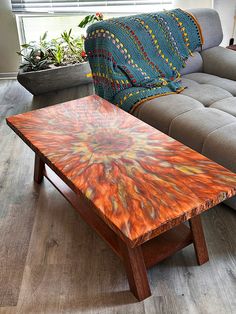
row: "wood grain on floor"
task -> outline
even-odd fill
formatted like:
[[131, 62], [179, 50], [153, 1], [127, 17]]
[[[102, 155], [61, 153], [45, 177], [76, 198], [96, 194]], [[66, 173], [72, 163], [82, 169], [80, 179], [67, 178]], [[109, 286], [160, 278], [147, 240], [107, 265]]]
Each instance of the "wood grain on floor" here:
[[0, 314], [27, 313], [103, 313], [145, 313], [186, 314], [204, 313], [225, 314], [236, 313], [236, 212], [223, 205], [218, 206], [203, 214], [202, 218], [211, 262], [199, 267], [196, 262], [193, 247], [188, 247], [149, 270], [148, 274], [153, 296], [138, 304], [128, 289], [128, 284], [122, 264], [101, 239], [81, 220], [79, 216], [68, 203], [46, 179], [40, 187], [33, 183], [33, 153], [6, 125], [4, 117], [85, 96], [93, 92], [92, 86], [83, 86], [41, 96], [33, 97], [14, 80], [1, 80], [0, 88], [0, 212]]

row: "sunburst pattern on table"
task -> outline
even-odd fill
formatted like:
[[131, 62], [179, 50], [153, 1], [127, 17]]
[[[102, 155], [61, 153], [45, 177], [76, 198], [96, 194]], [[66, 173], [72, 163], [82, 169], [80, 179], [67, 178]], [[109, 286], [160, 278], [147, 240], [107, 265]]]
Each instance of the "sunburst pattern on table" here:
[[134, 246], [160, 233], [168, 222], [176, 220], [184, 216], [186, 221], [193, 214], [197, 214], [231, 196], [236, 193], [236, 175], [227, 170], [171, 138], [96, 96], [91, 96], [85, 98], [15, 116], [8, 119], [9, 124], [17, 128], [23, 138], [28, 140], [32, 146], [41, 152], [72, 184], [75, 190], [80, 191], [95, 204], [98, 214], [117, 232]]

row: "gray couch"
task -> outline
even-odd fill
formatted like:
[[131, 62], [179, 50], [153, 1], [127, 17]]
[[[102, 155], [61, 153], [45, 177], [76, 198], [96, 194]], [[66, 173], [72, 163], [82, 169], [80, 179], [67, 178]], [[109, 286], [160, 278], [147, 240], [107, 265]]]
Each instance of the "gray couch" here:
[[[202, 28], [205, 43], [201, 50], [194, 52], [194, 56], [188, 59], [186, 68], [182, 69], [182, 82], [187, 87], [181, 94], [168, 95], [147, 101], [138, 107], [133, 114], [137, 117], [188, 146], [236, 173], [236, 52], [219, 46], [222, 40], [223, 36], [221, 24], [218, 13], [212, 9], [193, 9], [189, 10], [198, 20]], [[236, 209], [236, 196], [227, 202], [228, 205]]]

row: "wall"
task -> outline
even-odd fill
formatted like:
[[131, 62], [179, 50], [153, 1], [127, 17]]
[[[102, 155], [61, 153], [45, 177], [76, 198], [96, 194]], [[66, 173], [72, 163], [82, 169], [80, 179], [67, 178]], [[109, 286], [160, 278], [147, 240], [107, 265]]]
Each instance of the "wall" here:
[[18, 68], [19, 62], [19, 58], [16, 53], [16, 51], [19, 51], [19, 43], [15, 18], [11, 11], [11, 7], [10, 0], [0, 0], [0, 77], [2, 72], [3, 73], [16, 72]]
[[[236, 0], [214, 0], [214, 7], [218, 12], [220, 16], [222, 24], [223, 31], [224, 37], [222, 44], [223, 46], [227, 46], [229, 43], [229, 39], [231, 38], [233, 29]], [[235, 34], [233, 35], [236, 35], [236, 31]]]
[[193, 0], [174, 0], [173, 2], [175, 7], [179, 7], [183, 9], [192, 8], [212, 8], [212, 5], [213, 1], [211, 0], [197, 0], [199, 1]]

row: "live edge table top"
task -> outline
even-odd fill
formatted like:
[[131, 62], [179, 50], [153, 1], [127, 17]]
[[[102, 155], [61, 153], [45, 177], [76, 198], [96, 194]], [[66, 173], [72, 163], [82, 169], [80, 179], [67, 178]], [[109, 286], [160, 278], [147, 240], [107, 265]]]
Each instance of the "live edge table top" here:
[[10, 117], [6, 120], [12, 129], [30, 146], [75, 193], [84, 195], [95, 205], [94, 210], [122, 239], [132, 247], [139, 245], [152, 238], [236, 194], [236, 175], [198, 153], [97, 96], [90, 96], [84, 98]]

